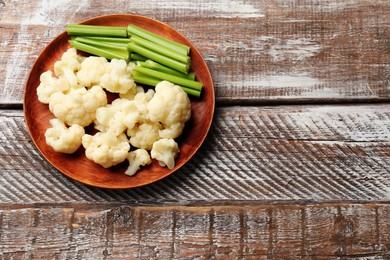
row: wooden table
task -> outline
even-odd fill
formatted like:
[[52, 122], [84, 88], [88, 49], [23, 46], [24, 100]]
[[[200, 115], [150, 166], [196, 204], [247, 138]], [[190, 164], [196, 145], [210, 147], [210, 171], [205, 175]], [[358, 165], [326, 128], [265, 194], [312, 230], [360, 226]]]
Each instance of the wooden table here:
[[[364, 259], [390, 259], [390, 2], [386, 0], [343, 0], [185, 1], [97, 1], [93, 0], [35, 1], [0, 0], [0, 255], [2, 259], [171, 259], [308, 259]], [[23, 116], [23, 92], [29, 71], [40, 52], [57, 35], [63, 31], [66, 23], [76, 23], [95, 16], [114, 13], [130, 13], [148, 16], [165, 22], [183, 34], [200, 49], [211, 71], [215, 85], [216, 109], [214, 121], [205, 143], [188, 165], [166, 179], [142, 188], [115, 191], [89, 187], [66, 178], [43, 159], [30, 139]]]

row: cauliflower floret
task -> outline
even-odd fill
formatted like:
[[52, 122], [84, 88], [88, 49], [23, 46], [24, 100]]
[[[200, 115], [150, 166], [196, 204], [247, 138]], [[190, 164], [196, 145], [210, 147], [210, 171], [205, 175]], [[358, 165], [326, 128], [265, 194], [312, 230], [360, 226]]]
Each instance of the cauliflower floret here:
[[47, 129], [46, 133], [45, 131], [46, 143], [49, 145], [57, 152], [65, 153], [70, 154], [74, 153], [80, 146], [82, 142], [82, 138], [85, 133], [84, 128], [79, 125], [75, 124], [68, 128], [67, 128], [63, 122], [57, 119], [51, 119], [49, 123], [53, 126]]
[[40, 84], [37, 88], [37, 90], [38, 100], [43, 103], [48, 104], [51, 96], [53, 94], [56, 92], [63, 92], [69, 89], [69, 84], [67, 80], [65, 78], [61, 77], [57, 78], [53, 77], [53, 73], [50, 71], [46, 71], [40, 75]]
[[138, 149], [134, 151], [133, 151], [128, 154], [127, 159], [129, 161], [129, 165], [125, 173], [126, 174], [130, 176], [134, 175], [140, 168], [141, 166], [145, 166], [151, 164], [152, 162], [150, 157], [147, 151], [143, 149]]
[[129, 72], [128, 73], [127, 65], [126, 61], [117, 59], [112, 59], [110, 63], [106, 66], [106, 70], [104, 74], [100, 78], [100, 85], [105, 89], [113, 93], [119, 93], [123, 94], [136, 87], [136, 85]]
[[143, 92], [139, 92], [134, 96], [134, 100], [140, 101], [141, 102], [145, 104], [148, 104], [153, 97], [155, 93], [156, 92], [152, 89], [148, 89], [147, 92], [141, 91]]
[[159, 131], [162, 129], [162, 125], [158, 123], [150, 122], [150, 121], [142, 124], [131, 129], [127, 129], [127, 135], [131, 137], [129, 141], [132, 146], [148, 150], [151, 150], [154, 142], [160, 139], [159, 135]]
[[100, 131], [103, 132], [111, 131], [116, 134], [120, 134], [129, 128], [133, 128], [136, 124], [144, 122], [147, 111], [146, 105], [138, 101], [119, 98], [113, 101], [112, 103], [105, 106], [97, 109], [96, 113], [95, 128]]
[[170, 170], [174, 168], [175, 166], [175, 159], [180, 151], [177, 143], [172, 139], [163, 138], [153, 143], [153, 146], [151, 152], [151, 157], [154, 159], [158, 160], [159, 164], [163, 167], [167, 166]]
[[105, 168], [108, 168], [124, 161], [127, 157], [130, 149], [130, 145], [127, 138], [125, 134], [123, 133], [118, 136], [110, 132], [103, 133], [99, 132], [94, 135], [85, 134], [82, 139], [82, 144], [85, 149], [85, 153], [87, 158], [98, 164], [99, 164]]
[[156, 85], [155, 90], [156, 91], [153, 97], [150, 101], [147, 106], [148, 111], [149, 119], [154, 122], [158, 122], [162, 123], [165, 129], [160, 131], [160, 138], [171, 138], [173, 139], [179, 136], [182, 132], [186, 122], [190, 119], [191, 113], [191, 104], [187, 94], [178, 86], [171, 83], [167, 81], [162, 81]]
[[70, 88], [75, 89], [73, 88], [78, 88], [78, 80], [76, 75], [76, 71], [80, 70], [80, 65], [82, 58], [79, 54], [78, 56], [76, 49], [72, 48], [70, 48], [62, 55], [61, 60], [56, 61], [54, 65], [54, 70], [57, 76], [63, 76], [69, 83]]
[[95, 86], [88, 90], [84, 88], [66, 94], [59, 92], [54, 93], [51, 97], [49, 103], [49, 110], [53, 113], [55, 117], [69, 125], [78, 124], [84, 127], [89, 125], [95, 118], [95, 114], [97, 109], [107, 104], [107, 99], [106, 94], [102, 88], [98, 86]]
[[90, 56], [81, 61], [80, 68], [76, 75], [79, 83], [80, 83], [80, 85], [90, 88], [91, 86], [100, 84], [99, 78], [105, 73], [106, 66], [109, 64], [106, 58], [102, 57]]

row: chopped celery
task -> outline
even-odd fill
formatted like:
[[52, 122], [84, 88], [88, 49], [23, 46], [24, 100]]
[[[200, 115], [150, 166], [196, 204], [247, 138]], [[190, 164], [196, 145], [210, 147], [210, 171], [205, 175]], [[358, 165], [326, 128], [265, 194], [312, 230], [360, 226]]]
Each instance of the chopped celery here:
[[159, 44], [171, 49], [177, 52], [179, 52], [185, 55], [189, 55], [190, 47], [183, 44], [179, 43], [158, 35], [134, 25], [130, 24], [127, 28], [128, 34], [130, 37], [134, 35], [141, 37], [157, 44]]
[[139, 54], [171, 68], [181, 72], [187, 74], [189, 69], [190, 63], [183, 63], [165, 56], [158, 53], [152, 51], [144, 47], [134, 43], [135, 42], [130, 42], [128, 46], [130, 52], [134, 52]]
[[143, 67], [139, 66], [135, 66], [133, 70], [144, 74], [149, 76], [163, 80], [166, 80], [178, 85], [200, 91], [202, 90], [203, 84], [200, 82], [192, 80], [186, 79], [176, 76], [162, 72]]

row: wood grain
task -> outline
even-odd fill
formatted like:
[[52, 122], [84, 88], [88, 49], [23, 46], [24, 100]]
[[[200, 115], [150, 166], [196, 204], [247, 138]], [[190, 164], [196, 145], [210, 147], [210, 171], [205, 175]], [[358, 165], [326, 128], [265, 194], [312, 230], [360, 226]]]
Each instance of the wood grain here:
[[390, 233], [389, 225], [382, 221], [389, 218], [389, 205], [381, 204], [371, 204], [363, 205], [349, 204], [333, 205], [322, 205], [291, 206], [181, 207], [130, 207], [126, 206], [109, 209], [99, 208], [78, 209], [72, 208], [28, 208], [0, 210], [1, 229], [0, 244], [1, 258], [46, 259], [51, 258], [62, 259], [249, 259], [388, 259], [390, 255], [390, 242], [385, 235]]
[[175, 204], [190, 205], [202, 203], [209, 204], [228, 202], [233, 204], [242, 201], [299, 201], [303, 203], [310, 201], [387, 201], [390, 196], [390, 134], [390, 117], [388, 105], [303, 106], [253, 107], [221, 107], [217, 109], [216, 116], [209, 135], [204, 144], [192, 160], [179, 171], [166, 179], [139, 189], [116, 191], [91, 188], [67, 179], [42, 158], [30, 140], [21, 111], [3, 110], [0, 116], [0, 203], [24, 204], [39, 203], [76, 203], [89, 202], [93, 203], [108, 202], [138, 204]]
[[372, 1], [366, 0], [321, 0], [286, 1], [271, 0], [263, 1], [221, 1], [217, 3], [204, 0], [194, 2], [178, 1], [149, 1], [145, 2], [127, 1], [116, 1], [115, 6], [109, 2], [90, 0], [81, 2], [75, 1], [53, 1], [49, 6], [42, 0], [33, 3], [10, 0], [4, 0], [0, 6], [0, 33], [2, 37], [0, 44], [0, 78], [5, 79], [0, 82], [0, 105], [21, 105], [23, 90], [30, 70], [37, 56], [49, 42], [64, 29], [65, 24], [78, 22], [98, 15], [118, 13], [133, 13], [152, 17], [167, 23], [190, 39], [199, 49], [205, 58], [214, 78], [217, 101], [224, 104], [261, 103], [281, 103], [365, 101], [388, 101], [390, 96], [389, 68], [388, 63], [390, 56], [390, 32], [387, 28], [390, 23], [390, 3], [385, 0]]

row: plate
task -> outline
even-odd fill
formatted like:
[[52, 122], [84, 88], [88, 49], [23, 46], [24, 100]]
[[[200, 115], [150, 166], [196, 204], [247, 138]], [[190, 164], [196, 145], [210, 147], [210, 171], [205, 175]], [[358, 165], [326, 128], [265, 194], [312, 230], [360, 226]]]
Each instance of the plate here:
[[28, 130], [35, 145], [45, 159], [62, 173], [70, 178], [87, 185], [102, 188], [119, 189], [134, 188], [153, 183], [166, 177], [179, 169], [192, 158], [204, 141], [210, 128], [214, 114], [215, 100], [214, 89], [211, 75], [206, 63], [198, 50], [188, 39], [168, 25], [159, 21], [141, 15], [117, 15], [100, 16], [87, 20], [81, 24], [120, 26], [125, 26], [133, 24], [165, 37], [190, 46], [191, 50], [190, 54], [192, 61], [191, 70], [195, 72], [198, 81], [203, 83], [202, 95], [199, 99], [191, 97], [192, 113], [191, 118], [187, 123], [182, 135], [177, 139], [180, 149], [180, 153], [176, 159], [176, 167], [171, 170], [159, 166], [157, 161], [153, 160], [152, 164], [142, 168], [133, 177], [123, 174], [128, 165], [127, 161], [116, 166], [106, 169], [86, 158], [83, 146], [76, 153], [69, 155], [55, 152], [46, 142], [44, 134], [50, 126], [49, 120], [54, 117], [49, 110], [47, 104], [43, 104], [38, 101], [36, 90], [40, 82], [40, 75], [47, 70], [53, 70], [54, 62], [60, 59], [63, 53], [70, 47], [66, 31], [60, 34], [46, 46], [32, 67], [26, 84], [24, 96], [24, 115]]

